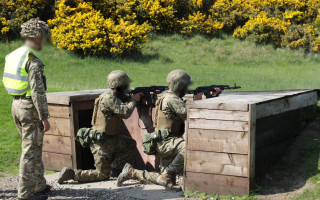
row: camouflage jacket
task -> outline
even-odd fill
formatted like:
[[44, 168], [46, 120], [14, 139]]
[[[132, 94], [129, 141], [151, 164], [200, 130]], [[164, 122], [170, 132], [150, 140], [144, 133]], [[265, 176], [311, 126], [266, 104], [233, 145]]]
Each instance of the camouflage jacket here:
[[26, 70], [28, 73], [29, 81], [31, 92], [31, 98], [36, 109], [39, 115], [40, 120], [47, 119], [49, 118], [48, 106], [47, 102], [45, 81], [43, 73], [44, 69], [44, 66], [40, 60], [34, 57], [29, 60], [26, 65]]
[[187, 116], [187, 105], [186, 101], [174, 94], [169, 90], [163, 100], [161, 109], [162, 111], [168, 118], [173, 119], [177, 116], [183, 120], [186, 120]]
[[101, 110], [104, 115], [108, 118], [112, 117], [114, 115], [118, 116], [125, 119], [129, 118], [134, 110], [136, 105], [136, 102], [131, 96], [127, 95], [123, 95], [117, 96], [113, 93], [107, 93], [109, 94], [103, 96], [100, 102]]

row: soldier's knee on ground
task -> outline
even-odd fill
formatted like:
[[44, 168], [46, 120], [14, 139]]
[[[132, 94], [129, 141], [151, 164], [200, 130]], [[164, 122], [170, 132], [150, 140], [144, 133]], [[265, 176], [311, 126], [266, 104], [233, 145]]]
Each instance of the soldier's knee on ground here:
[[104, 180], [108, 180], [110, 178], [111, 168], [109, 167], [103, 167], [99, 170], [98, 170], [100, 174], [104, 179]]

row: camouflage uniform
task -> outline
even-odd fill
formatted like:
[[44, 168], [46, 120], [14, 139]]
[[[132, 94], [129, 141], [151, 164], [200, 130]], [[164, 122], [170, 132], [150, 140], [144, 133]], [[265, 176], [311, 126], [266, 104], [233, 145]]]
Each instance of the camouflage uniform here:
[[187, 116], [187, 108], [186, 103], [182, 98], [188, 89], [189, 85], [194, 84], [190, 77], [184, 70], [175, 70], [169, 73], [166, 80], [169, 88], [169, 91], [157, 100], [156, 105], [155, 122], [154, 126], [156, 131], [165, 132], [169, 132], [169, 137], [160, 138], [160, 141], [155, 140], [155, 155], [160, 156], [160, 173], [154, 172], [149, 172], [146, 170], [136, 170], [127, 162], [117, 180], [117, 186], [121, 186], [124, 181], [131, 179], [137, 179], [144, 183], [150, 183], [157, 184], [174, 188], [175, 186], [175, 175], [183, 172], [185, 149], [185, 142], [182, 136], [184, 132], [185, 121]]
[[[44, 127], [41, 121], [49, 118], [48, 107], [45, 91], [46, 87], [45, 78], [43, 74], [44, 66], [37, 55], [36, 51], [26, 44], [26, 46], [22, 47], [7, 55], [3, 78], [4, 85], [8, 93], [14, 96], [12, 107], [12, 114], [22, 142], [22, 154], [20, 160], [18, 195], [18, 199], [27, 199], [31, 197], [37, 192], [42, 192], [48, 189], [46, 185], [46, 181], [44, 177], [44, 168], [42, 160], [42, 145], [44, 133]], [[51, 34], [50, 30], [47, 24], [37, 18], [33, 18], [21, 25], [21, 33], [22, 38], [27, 39], [28, 43], [34, 46], [40, 50], [45, 41]]]
[[[185, 145], [185, 140], [181, 137], [184, 131], [185, 130], [180, 130], [180, 135], [171, 135], [170, 137], [163, 140], [157, 143], [156, 151], [156, 155], [160, 156], [160, 170], [162, 174], [163, 170], [167, 167], [173, 171], [178, 174], [183, 172], [184, 163]], [[162, 100], [162, 105], [161, 110], [165, 115], [168, 118], [173, 120], [177, 117], [184, 121], [187, 115], [187, 109], [186, 102], [181, 98], [174, 94], [169, 90], [165, 95]], [[140, 181], [147, 183], [157, 184], [157, 179], [161, 174], [157, 172], [149, 172], [146, 170], [136, 170], [137, 176], [141, 177]]]
[[[132, 155], [133, 150], [136, 146], [135, 140], [119, 134], [121, 122], [121, 118], [125, 119], [130, 117], [135, 107], [136, 101], [129, 96], [125, 95], [117, 96], [109, 91], [105, 93], [98, 98], [95, 103], [95, 110], [93, 116], [92, 125], [93, 125], [92, 129], [106, 132], [106, 139], [101, 143], [91, 144], [90, 147], [94, 157], [96, 170], [75, 170], [74, 181], [85, 182], [108, 180], [110, 175], [111, 170], [121, 171], [126, 162], [129, 162]], [[99, 118], [99, 113], [104, 116]]]
[[44, 134], [42, 122], [41, 120], [49, 118], [48, 107], [45, 91], [45, 86], [43, 72], [44, 66], [40, 60], [34, 57], [27, 62], [26, 70], [28, 73], [31, 92], [31, 98], [27, 98], [24, 96], [16, 96], [13, 101], [12, 108], [12, 114], [17, 128], [22, 141], [22, 153], [20, 161], [19, 181], [18, 192], [18, 198], [29, 198], [36, 192], [44, 190], [46, 187], [46, 181], [44, 177], [44, 168], [42, 160], [42, 143]]

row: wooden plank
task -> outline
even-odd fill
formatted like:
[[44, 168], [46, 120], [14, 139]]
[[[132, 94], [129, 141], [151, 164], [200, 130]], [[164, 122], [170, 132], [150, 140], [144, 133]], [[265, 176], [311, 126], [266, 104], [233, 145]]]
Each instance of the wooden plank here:
[[184, 188], [185, 191], [194, 190], [196, 190], [200, 192], [204, 192], [208, 194], [212, 194], [212, 193], [216, 194], [225, 195], [237, 195], [241, 196], [242, 195], [249, 194], [249, 182], [248, 178], [242, 177], [227, 176], [223, 175], [210, 174], [190, 172], [186, 172], [184, 183], [185, 187]]
[[[291, 91], [272, 91], [250, 92], [226, 92], [222, 93], [219, 97], [215, 98], [212, 98], [200, 101], [194, 102], [195, 106], [192, 107], [195, 108], [209, 108], [206, 104], [210, 104], [214, 107], [221, 104], [221, 105], [225, 104], [230, 105], [241, 105], [250, 104], [265, 103], [277, 100], [284, 99], [295, 96], [312, 92], [314, 92], [314, 90], [295, 90]], [[228, 109], [222, 109], [225, 110], [230, 110]]]
[[248, 156], [246, 155], [237, 154], [219, 153], [212, 152], [194, 151], [187, 150], [187, 157], [186, 155], [187, 162], [186, 171], [206, 173], [210, 173], [226, 175], [248, 177]]
[[72, 157], [72, 165], [74, 169], [82, 169], [81, 162], [82, 164], [81, 157], [82, 159], [81, 153], [81, 149], [79, 148], [82, 148], [80, 144], [80, 143], [75, 140], [76, 134], [79, 129], [79, 119], [77, 106], [77, 102], [72, 102], [70, 109], [71, 116], [70, 125], [71, 129], [70, 130], [71, 145]]
[[53, 104], [70, 105], [70, 102], [77, 101], [82, 101], [93, 100], [99, 96], [101, 94], [107, 90], [103, 89], [99, 89], [97, 90], [89, 90], [79, 91], [59, 92], [47, 93], [47, 100], [49, 104]]
[[315, 118], [317, 113], [317, 104], [316, 104], [302, 108], [299, 109], [299, 115], [300, 121], [311, 120]]
[[278, 114], [280, 113], [289, 111], [317, 104], [318, 99], [317, 98], [317, 94], [315, 90], [311, 92], [294, 96], [281, 99], [265, 103], [258, 104], [256, 110], [257, 108], [257, 118], [261, 118], [269, 116]]
[[[186, 149], [188, 145], [188, 144], [190, 141], [188, 137], [189, 133], [191, 129], [187, 128], [189, 127], [189, 121], [188, 123], [189, 116], [189, 112], [187, 112], [187, 120], [185, 122], [185, 132], [184, 137], [185, 135], [185, 139]], [[186, 187], [185, 183], [186, 177], [186, 167], [188, 164], [186, 157], [187, 157], [188, 153], [187, 149], [186, 151], [185, 149], [184, 161], [183, 176], [183, 180], [184, 180], [182, 184], [183, 184], [183, 188], [185, 189]], [[188, 111], [190, 107], [190, 102], [188, 105]]]
[[62, 171], [60, 170], [64, 167], [67, 167], [72, 168], [72, 157], [71, 155], [57, 154], [58, 153], [43, 152], [42, 157], [45, 169], [47, 170]]
[[242, 103], [244, 104], [237, 103], [239, 104], [233, 103], [224, 103], [208, 102], [209, 99], [204, 100], [194, 101], [190, 108], [203, 108], [208, 109], [223, 110], [246, 111], [248, 111], [248, 104]]
[[196, 119], [194, 118], [208, 119], [225, 120], [244, 121], [248, 121], [249, 119], [249, 117], [248, 112], [238, 111], [234, 111], [218, 110], [200, 109], [189, 109], [189, 118], [192, 119], [190, 118]]
[[248, 131], [249, 129], [248, 122], [236, 121], [231, 121], [215, 120], [197, 119], [189, 119], [189, 128], [200, 129], [210, 129], [219, 130], [238, 131]]
[[44, 136], [43, 145], [43, 151], [56, 153], [67, 154], [72, 155], [71, 146], [71, 142], [70, 137], [57, 136], [53, 135], [49, 135], [45, 134]]
[[56, 105], [50, 105], [48, 106], [49, 112], [51, 117], [62, 118], [70, 118], [69, 108], [68, 106]]
[[270, 116], [263, 118], [257, 119], [257, 124], [256, 133], [257, 131], [256, 140], [256, 148], [264, 148], [271, 145], [282, 141], [288, 139], [286, 138], [292, 137], [298, 134], [301, 123], [299, 119], [300, 118], [299, 114], [299, 110], [293, 110], [291, 111], [290, 111], [271, 116]]
[[249, 110], [250, 116], [249, 123], [250, 127], [249, 134], [249, 143], [248, 147], [249, 151], [248, 160], [248, 166], [249, 182], [249, 186], [251, 189], [254, 185], [255, 171], [255, 162], [256, 144], [256, 112], [257, 114], [256, 108], [256, 104], [253, 104], [249, 106]]
[[303, 121], [313, 119], [316, 114], [316, 105], [312, 105], [307, 107], [306, 107], [270, 116], [263, 118], [257, 119], [257, 128], [256, 130], [257, 134], [256, 139], [256, 147], [261, 148], [269, 146], [279, 142], [284, 141], [291, 137], [297, 136], [300, 130], [300, 127]]
[[233, 153], [244, 154], [248, 154], [248, 147], [249, 133], [247, 132], [224, 131], [216, 130], [191, 129], [188, 129], [187, 138], [187, 144], [186, 148], [189, 150], [207, 151], [220, 152]]
[[50, 129], [46, 134], [51, 135], [69, 136], [70, 136], [70, 130], [71, 132], [70, 123], [70, 119], [63, 118], [59, 118], [51, 117], [49, 120], [51, 128]]

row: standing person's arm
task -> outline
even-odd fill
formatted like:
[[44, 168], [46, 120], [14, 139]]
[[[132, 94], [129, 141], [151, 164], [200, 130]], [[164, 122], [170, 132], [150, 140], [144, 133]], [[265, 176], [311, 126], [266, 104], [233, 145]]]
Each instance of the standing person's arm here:
[[44, 130], [45, 132], [49, 130], [50, 129], [50, 125], [47, 119], [49, 118], [48, 105], [45, 90], [46, 90], [44, 81], [43, 76], [43, 68], [44, 66], [40, 60], [35, 58], [33, 58], [27, 62], [27, 70], [29, 78], [29, 82], [31, 91], [31, 98], [34, 104], [39, 116], [39, 119], [42, 120], [44, 126]]

